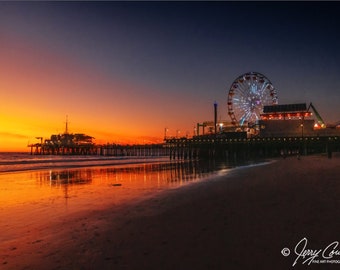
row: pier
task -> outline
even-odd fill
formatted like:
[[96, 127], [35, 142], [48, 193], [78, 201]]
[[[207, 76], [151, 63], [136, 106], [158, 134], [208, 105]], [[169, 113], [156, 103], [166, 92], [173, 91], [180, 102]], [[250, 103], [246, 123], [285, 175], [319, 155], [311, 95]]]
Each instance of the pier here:
[[340, 136], [310, 137], [278, 137], [256, 138], [229, 138], [221, 136], [219, 137], [211, 135], [212, 136], [200, 136], [189, 139], [187, 138], [173, 138], [165, 140], [169, 153], [170, 159], [209, 159], [218, 158], [231, 160], [234, 159], [248, 159], [267, 158], [283, 156], [284, 157], [291, 155], [306, 155], [324, 153], [331, 159], [332, 153], [340, 151]]
[[90, 155], [113, 156], [127, 156], [146, 157], [169, 156], [169, 150], [163, 143], [159, 144], [137, 144], [133, 145], [111, 144], [97, 144], [93, 142], [94, 137], [81, 133], [69, 133], [68, 122], [68, 117], [66, 117], [65, 128], [65, 132], [61, 134], [52, 134], [49, 139], [45, 139], [42, 137], [36, 137], [38, 141], [37, 143], [29, 144], [31, 155]]
[[146, 157], [150, 156], [154, 157], [161, 156], [168, 156], [169, 154], [169, 148], [167, 148], [165, 144], [146, 144], [124, 145], [112, 144], [109, 144], [105, 145], [100, 145], [97, 150], [99, 155], [106, 156], [129, 156]]
[[[254, 87], [259, 83], [263, 83], [264, 78], [262, 74], [257, 74], [259, 78], [252, 73], [240, 77], [233, 83], [229, 92], [228, 101], [228, 107], [229, 115], [232, 120], [232, 126], [228, 126], [225, 121], [217, 122], [217, 105], [215, 101], [214, 106], [214, 121], [197, 124], [197, 135], [190, 138], [170, 138], [164, 139], [169, 150], [170, 159], [205, 159], [252, 160], [260, 158], [285, 157], [291, 155], [295, 155], [299, 157], [303, 155], [326, 153], [329, 158], [333, 157], [331, 153], [340, 151], [340, 128], [335, 125], [327, 125], [323, 120], [313, 104], [311, 102], [308, 108], [306, 103], [290, 104], [284, 104], [278, 105], [275, 92], [269, 83], [268, 93], [273, 100], [273, 104], [264, 106], [254, 103], [252, 87]], [[243, 96], [235, 101], [243, 100], [251, 101], [249, 105], [246, 101], [242, 112], [243, 118], [236, 120], [236, 116], [233, 105], [233, 100], [237, 94]], [[256, 115], [255, 119], [245, 119], [256, 112], [252, 107], [257, 107], [263, 113]], [[241, 93], [238, 84], [242, 84], [246, 82], [243, 89], [246, 93]], [[208, 126], [210, 134], [204, 135], [204, 128]], [[203, 125], [203, 135], [199, 135], [199, 127]], [[251, 88], [248, 81], [254, 81]], [[250, 106], [250, 111], [245, 110], [246, 106]], [[312, 119], [312, 115], [316, 115], [316, 120]]]
[[97, 147], [93, 141], [93, 137], [83, 134], [76, 134], [68, 133], [66, 128], [65, 134], [51, 135], [50, 139], [45, 139], [44, 142], [42, 137], [36, 137], [40, 142], [28, 145], [31, 149], [31, 155], [91, 155], [97, 153]]
[[110, 144], [106, 144], [102, 145], [91, 143], [83, 144], [85, 143], [52, 143], [46, 139], [45, 142], [41, 142], [29, 145], [31, 155], [89, 155], [112, 156], [125, 156], [146, 157], [169, 156], [169, 148], [167, 148], [165, 144], [142, 144], [130, 145]]
[[297, 155], [301, 156], [305, 155], [325, 153], [328, 157], [332, 158], [332, 152], [340, 152], [340, 136], [324, 136], [302, 137], [262, 137], [248, 138], [241, 132], [237, 132], [231, 136], [217, 136], [213, 135], [199, 136], [191, 138], [171, 138], [165, 139], [165, 143], [155, 144], [140, 144], [130, 145], [110, 144], [98, 145], [93, 143], [89, 144], [81, 144], [55, 145], [47, 141], [29, 145], [32, 155], [85, 155], [147, 157], [168, 156], [170, 160], [220, 159], [248, 159], [267, 158], [283, 156]]

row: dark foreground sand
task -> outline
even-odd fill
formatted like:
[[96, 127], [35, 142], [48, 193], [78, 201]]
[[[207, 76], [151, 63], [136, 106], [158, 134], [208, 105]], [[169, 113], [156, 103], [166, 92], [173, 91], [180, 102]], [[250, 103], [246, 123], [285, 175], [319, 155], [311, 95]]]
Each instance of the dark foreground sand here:
[[[303, 258], [298, 259], [297, 264], [291, 267], [298, 256], [294, 254], [294, 248], [304, 236], [308, 241], [307, 249], [323, 249], [332, 242], [340, 240], [340, 155], [334, 155], [332, 159], [322, 156], [314, 156], [297, 158], [291, 157], [266, 165], [234, 170], [232, 173], [206, 181], [167, 191], [153, 198], [131, 204], [98, 211], [91, 210], [83, 215], [68, 217], [55, 224], [46, 225], [31, 232], [30, 236], [7, 243], [1, 250], [1, 261], [0, 269], [172, 269], [338, 269], [340, 264], [302, 264]], [[283, 248], [289, 248], [292, 252], [286, 258], [280, 253]], [[340, 255], [336, 255], [332, 260], [340, 260]]]

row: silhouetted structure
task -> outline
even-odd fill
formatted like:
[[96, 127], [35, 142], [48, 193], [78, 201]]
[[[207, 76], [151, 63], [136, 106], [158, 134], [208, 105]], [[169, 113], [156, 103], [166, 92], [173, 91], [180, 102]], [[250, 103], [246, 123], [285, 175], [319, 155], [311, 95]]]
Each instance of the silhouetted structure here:
[[73, 134], [65, 133], [63, 134], [53, 135], [48, 139], [42, 142], [42, 137], [36, 137], [41, 140], [40, 143], [30, 144], [29, 147], [31, 147], [31, 154], [43, 154], [58, 155], [60, 154], [65, 155], [69, 154], [78, 155], [82, 155], [97, 154], [97, 147], [93, 141], [93, 137], [83, 134]]

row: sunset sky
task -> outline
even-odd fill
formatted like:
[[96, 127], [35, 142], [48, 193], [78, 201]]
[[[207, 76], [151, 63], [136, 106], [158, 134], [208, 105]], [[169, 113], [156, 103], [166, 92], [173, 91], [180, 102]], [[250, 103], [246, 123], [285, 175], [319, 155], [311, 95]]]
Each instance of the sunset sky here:
[[70, 132], [92, 135], [98, 143], [114, 142], [121, 143], [161, 142], [164, 135], [164, 127], [169, 128], [168, 135], [175, 135], [178, 129], [184, 134], [192, 135], [195, 123], [213, 119], [213, 104], [216, 100], [219, 105], [219, 118], [228, 120], [227, 109], [227, 95], [231, 84], [239, 75], [251, 71], [260, 72], [269, 78], [277, 90], [279, 104], [306, 102], [313, 102], [326, 122], [333, 123], [340, 120], [340, 30], [340, 2], [279, 2], [99, 2], [0, 2], [0, 151], [28, 151], [26, 144], [36, 142], [36, 135], [48, 138], [53, 134], [64, 132], [66, 115], [68, 115]]

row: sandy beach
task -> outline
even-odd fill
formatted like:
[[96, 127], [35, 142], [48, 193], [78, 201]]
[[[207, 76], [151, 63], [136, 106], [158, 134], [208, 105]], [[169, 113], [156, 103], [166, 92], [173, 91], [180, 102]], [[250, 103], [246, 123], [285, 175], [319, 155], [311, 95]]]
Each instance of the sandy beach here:
[[[320, 264], [304, 262], [308, 257], [298, 259], [294, 249], [300, 240], [306, 238], [307, 244], [306, 249], [324, 249], [335, 241], [340, 241], [340, 180], [340, 154], [334, 154], [331, 160], [325, 156], [291, 157], [276, 160], [266, 165], [238, 168], [206, 180], [189, 184], [179, 188], [169, 189], [151, 196], [131, 202], [98, 208], [94, 207], [75, 215], [64, 215], [55, 222], [32, 227], [28, 223], [22, 236], [0, 243], [0, 268], [5, 270], [12, 269], [145, 269], [293, 269], [336, 269], [340, 264], [333, 262]], [[332, 260], [340, 260], [340, 254], [333, 256]], [[291, 253], [287, 256], [282, 255], [288, 248]]]

